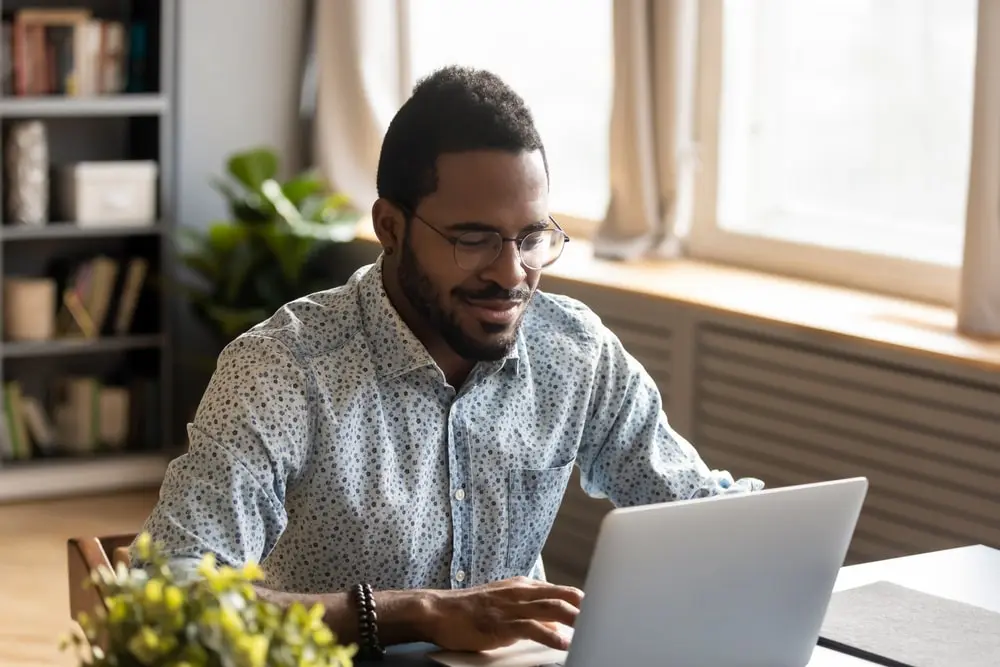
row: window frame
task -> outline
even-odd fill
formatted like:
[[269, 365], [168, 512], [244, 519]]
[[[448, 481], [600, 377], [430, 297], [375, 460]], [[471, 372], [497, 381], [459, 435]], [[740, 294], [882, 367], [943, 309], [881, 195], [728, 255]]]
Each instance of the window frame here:
[[716, 213], [720, 109], [722, 78], [722, 46], [723, 0], [703, 0], [699, 3], [697, 69], [698, 88], [695, 97], [695, 135], [699, 156], [699, 165], [694, 176], [694, 197], [692, 217], [686, 239], [689, 256], [696, 259], [726, 264], [867, 291], [884, 293], [903, 298], [954, 307], [958, 302], [961, 268], [888, 256], [763, 237], [724, 229], [719, 225]]

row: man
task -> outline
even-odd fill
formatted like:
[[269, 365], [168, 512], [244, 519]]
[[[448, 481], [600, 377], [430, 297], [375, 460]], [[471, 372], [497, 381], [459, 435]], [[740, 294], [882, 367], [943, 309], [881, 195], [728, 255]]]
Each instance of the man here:
[[226, 347], [190, 429], [190, 451], [170, 464], [157, 505], [145, 527], [180, 567], [211, 551], [221, 563], [263, 562], [267, 578], [260, 592], [274, 601], [323, 602], [328, 622], [344, 641], [374, 641], [363, 630], [364, 598], [351, 592], [358, 583], [373, 588], [380, 644], [427, 640], [450, 649], [489, 649], [526, 637], [560, 649], [567, 644], [556, 624], [573, 624], [582, 592], [544, 582], [539, 556], [575, 465], [586, 491], [621, 506], [760, 489], [763, 483], [712, 471], [669, 425], [653, 381], [590, 310], [574, 300], [537, 291], [541, 272], [559, 257], [567, 237], [548, 213], [548, 167], [543, 146], [524, 101], [490, 72], [447, 67], [421, 82], [390, 124], [381, 152], [372, 220], [384, 252], [374, 265], [360, 270], [344, 286], [297, 300]]

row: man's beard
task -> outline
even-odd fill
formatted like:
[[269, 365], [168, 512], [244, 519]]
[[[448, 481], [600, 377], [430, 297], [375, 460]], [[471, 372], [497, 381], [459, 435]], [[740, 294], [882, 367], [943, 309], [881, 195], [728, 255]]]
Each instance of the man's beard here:
[[[477, 361], [495, 361], [505, 358], [516, 343], [516, 336], [523, 317], [523, 312], [510, 333], [488, 343], [475, 340], [464, 332], [454, 312], [448, 312], [442, 307], [439, 293], [425, 273], [408, 244], [404, 242], [397, 275], [403, 292], [414, 308], [430, 325], [440, 333], [447, 344], [462, 358]], [[531, 297], [532, 291], [527, 289], [505, 290], [494, 284], [492, 286], [474, 294], [461, 292], [460, 296], [484, 299], [503, 299], [526, 301]], [[480, 322], [483, 331], [489, 334], [503, 332], [506, 326]]]

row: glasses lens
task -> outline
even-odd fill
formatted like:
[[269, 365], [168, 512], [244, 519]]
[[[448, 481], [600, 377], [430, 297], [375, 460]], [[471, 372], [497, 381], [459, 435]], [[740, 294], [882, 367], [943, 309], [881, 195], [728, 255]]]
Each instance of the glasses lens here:
[[455, 243], [455, 261], [462, 270], [474, 271], [484, 268], [494, 261], [501, 251], [503, 242], [501, 236], [494, 232], [468, 232], [459, 236]]
[[529, 269], [542, 269], [553, 263], [561, 255], [566, 237], [559, 231], [550, 229], [531, 233], [523, 238], [520, 250], [522, 263]]

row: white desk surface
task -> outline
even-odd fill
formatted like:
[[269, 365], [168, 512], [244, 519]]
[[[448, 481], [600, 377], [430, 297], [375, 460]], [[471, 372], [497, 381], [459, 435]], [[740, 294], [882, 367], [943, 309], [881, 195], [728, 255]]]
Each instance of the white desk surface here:
[[929, 594], [979, 606], [1000, 613], [1000, 550], [981, 545], [975, 545], [856, 565], [843, 568], [836, 582], [835, 591], [852, 588], [882, 580], [890, 582]]

